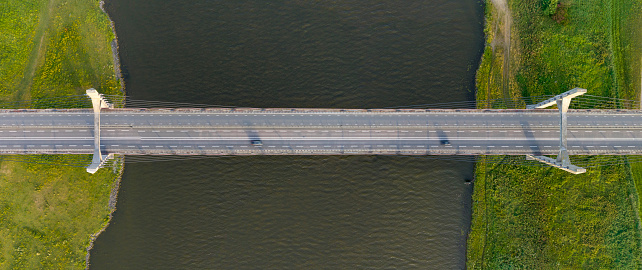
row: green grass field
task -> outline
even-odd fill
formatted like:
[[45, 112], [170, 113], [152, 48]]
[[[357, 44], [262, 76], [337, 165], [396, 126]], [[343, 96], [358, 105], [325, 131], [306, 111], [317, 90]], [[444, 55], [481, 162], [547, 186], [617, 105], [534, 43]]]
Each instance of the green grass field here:
[[[473, 220], [469, 237], [467, 261], [469, 269], [640, 269], [642, 253], [638, 195], [642, 189], [642, 165], [636, 163], [628, 164], [626, 157], [590, 157], [588, 165], [596, 165], [605, 160], [620, 159], [619, 165], [589, 168], [586, 174], [572, 175], [557, 169], [505, 164], [479, 163], [477, 167], [473, 203]], [[510, 99], [549, 94], [558, 94], [576, 87], [586, 88], [593, 95], [631, 99], [640, 99], [640, 51], [642, 24], [640, 17], [642, 3], [638, 0], [596, 0], [576, 1], [566, 0], [554, 1], [527, 0], [509, 2], [513, 21], [511, 32], [510, 67], [508, 82]], [[477, 100], [503, 98], [503, 53], [496, 40], [504, 20], [487, 0], [486, 20], [487, 46], [477, 74]]]
[[[82, 94], [87, 89], [92, 87], [106, 94], [119, 94], [120, 84], [115, 75], [110, 43], [114, 38], [107, 16], [100, 10], [98, 0], [5, 0], [0, 3], [0, 100], [5, 102]], [[106, 225], [110, 211], [108, 204], [110, 192], [116, 183], [118, 173], [104, 168], [94, 175], [87, 174], [84, 168], [0, 161], [0, 269], [84, 269], [86, 252], [93, 235]], [[61, 163], [74, 158], [63, 156], [35, 156], [34, 160], [56, 160]]]

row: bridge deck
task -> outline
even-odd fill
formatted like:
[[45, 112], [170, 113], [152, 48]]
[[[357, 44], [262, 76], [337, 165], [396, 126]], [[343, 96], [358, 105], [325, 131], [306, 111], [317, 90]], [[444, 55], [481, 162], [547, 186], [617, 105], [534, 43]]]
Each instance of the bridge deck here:
[[[177, 110], [156, 109], [102, 109], [101, 150], [105, 153], [133, 154], [218, 155], [260, 155], [382, 154], [433, 155], [495, 155], [556, 154], [559, 149], [559, 112], [555, 110], [367, 110], [307, 109], [184, 109]], [[0, 110], [0, 154], [57, 154], [62, 153], [93, 154], [93, 112], [89, 110]], [[569, 154], [580, 155], [642, 154], [642, 111], [570, 110], [568, 117], [568, 142]], [[251, 140], [262, 140], [263, 146], [253, 146]]]

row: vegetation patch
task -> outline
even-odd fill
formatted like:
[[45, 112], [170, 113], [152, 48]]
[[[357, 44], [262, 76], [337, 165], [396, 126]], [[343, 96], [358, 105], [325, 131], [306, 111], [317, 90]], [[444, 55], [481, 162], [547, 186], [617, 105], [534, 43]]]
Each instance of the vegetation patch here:
[[[642, 253], [638, 195], [641, 191], [642, 165], [628, 162], [626, 157], [597, 157], [585, 157], [591, 167], [586, 174], [572, 175], [557, 169], [544, 167], [511, 165], [508, 158], [506, 164], [478, 163], [473, 198], [473, 219], [468, 244], [468, 268], [473, 269], [557, 269], [561, 268], [582, 269], [640, 269]], [[560, 0], [526, 0], [509, 2], [512, 19], [510, 50], [510, 71], [503, 71], [503, 54], [498, 52], [496, 39], [501, 28], [503, 18], [490, 2], [486, 1], [486, 26], [487, 46], [477, 74], [477, 101], [504, 98], [507, 91], [513, 100], [525, 97], [559, 94], [576, 87], [587, 88], [590, 95], [629, 99], [640, 99], [641, 22], [642, 4], [639, 0], [590, 0], [582, 1]], [[605, 162], [617, 164], [610, 166], [596, 166]], [[509, 91], [501, 90], [507, 80]]]
[[[114, 38], [107, 15], [101, 11], [97, 0], [8, 0], [0, 2], [0, 76], [0, 101], [8, 102], [83, 94], [86, 89], [93, 88], [104, 94], [119, 94], [120, 84], [114, 73], [114, 66], [110, 43]], [[107, 224], [110, 212], [108, 203], [111, 191], [117, 180], [118, 173], [104, 168], [94, 175], [87, 174], [84, 168], [30, 163], [13, 162], [0, 159], [0, 269], [84, 269], [87, 249], [93, 236]], [[62, 164], [76, 161], [79, 157], [59, 156], [34, 156], [28, 160]]]

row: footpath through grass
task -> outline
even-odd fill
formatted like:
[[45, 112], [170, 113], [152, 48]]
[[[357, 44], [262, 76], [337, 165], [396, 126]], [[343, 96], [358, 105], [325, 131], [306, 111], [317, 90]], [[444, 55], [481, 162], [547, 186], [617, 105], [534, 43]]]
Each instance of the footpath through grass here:
[[[638, 269], [642, 267], [641, 235], [638, 194], [642, 192], [642, 164], [628, 164], [626, 157], [620, 157], [619, 165], [590, 168], [586, 174], [574, 175], [553, 168], [486, 163], [478, 162], [473, 199], [473, 220], [468, 243], [467, 263], [470, 269]], [[524, 0], [509, 2], [512, 18], [509, 71], [503, 70], [504, 46], [496, 40], [502, 33], [503, 18], [490, 2], [486, 0], [486, 25], [487, 45], [477, 75], [477, 100], [505, 98], [504, 84], [508, 83], [510, 98], [557, 94], [576, 87], [586, 88], [591, 95], [633, 99], [640, 99], [640, 68], [642, 36], [641, 0]], [[593, 165], [611, 157], [590, 157]]]
[[[0, 101], [11, 101], [83, 94], [85, 90], [92, 87], [106, 94], [119, 94], [120, 85], [114, 74], [114, 66], [110, 43], [114, 38], [108, 18], [100, 9], [98, 0], [0, 0], [0, 83]], [[93, 175], [86, 173], [84, 168], [34, 164], [0, 161], [0, 269], [84, 269], [86, 252], [93, 235], [106, 225], [110, 211], [108, 203], [110, 192], [116, 183], [117, 173], [104, 169]], [[71, 157], [61, 156], [35, 157], [44, 160], [57, 160], [61, 164]]]

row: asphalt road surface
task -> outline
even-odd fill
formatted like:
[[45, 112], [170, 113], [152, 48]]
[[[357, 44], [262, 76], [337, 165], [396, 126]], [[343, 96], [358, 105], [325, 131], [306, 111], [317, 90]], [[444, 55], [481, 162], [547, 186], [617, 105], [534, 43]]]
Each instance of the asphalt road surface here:
[[[104, 109], [101, 114], [101, 150], [105, 153], [130, 154], [215, 155], [279, 155], [394, 154], [417, 155], [495, 155], [556, 154], [559, 149], [559, 114], [557, 110], [368, 110], [300, 109]], [[89, 110], [0, 110], [0, 154], [60, 153], [91, 154], [94, 148], [94, 134], [93, 112]], [[568, 150], [571, 155], [585, 155], [642, 154], [642, 111], [589, 110], [571, 110], [568, 114]]]

